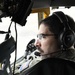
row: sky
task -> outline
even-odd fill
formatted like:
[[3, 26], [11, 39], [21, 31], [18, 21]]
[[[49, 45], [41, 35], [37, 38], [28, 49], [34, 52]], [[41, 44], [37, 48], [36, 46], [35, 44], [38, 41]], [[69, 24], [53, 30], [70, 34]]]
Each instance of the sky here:
[[[68, 8], [60, 7], [58, 8], [60, 9], [55, 9], [51, 10], [51, 14], [55, 11], [62, 11], [66, 14], [72, 17], [74, 20], [75, 22], [75, 6], [70, 7], [68, 10]], [[51, 7], [51, 9], [52, 9], [52, 8]]]
[[[36, 38], [36, 34], [38, 30], [38, 16], [37, 15], [39, 14], [35, 13], [33, 14], [32, 12], [27, 18], [26, 20], [28, 21], [26, 22], [25, 26], [22, 26], [18, 24], [16, 25], [17, 27], [17, 35], [18, 33], [17, 40], [18, 38], [17, 43], [17, 59], [24, 55], [26, 48], [27, 45], [30, 41], [31, 40], [35, 38]], [[4, 18], [6, 17], [2, 18], [2, 22], [0, 22], [0, 30], [5, 31], [7, 31], [9, 26], [11, 22], [11, 18], [8, 17]], [[14, 25], [15, 27], [14, 23], [15, 22], [13, 22], [10, 29], [11, 30], [11, 34], [14, 38], [15, 40], [15, 34], [16, 36], [15, 31]], [[4, 41], [6, 34], [0, 34], [0, 43], [2, 43]], [[14, 51], [11, 55], [10, 61], [13, 62], [14, 62], [15, 55]]]

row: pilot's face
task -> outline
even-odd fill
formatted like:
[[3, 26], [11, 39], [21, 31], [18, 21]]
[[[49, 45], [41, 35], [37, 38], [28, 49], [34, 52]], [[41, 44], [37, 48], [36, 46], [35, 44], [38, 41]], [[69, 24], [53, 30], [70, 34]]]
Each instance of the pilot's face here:
[[52, 55], [49, 53], [52, 53], [56, 51], [57, 51], [57, 44], [54, 34], [51, 32], [49, 30], [47, 26], [43, 24], [41, 24], [39, 28], [38, 34], [37, 37], [38, 37], [36, 43], [36, 47], [37, 45], [38, 49], [41, 53], [41, 55], [49, 54], [50, 58]]

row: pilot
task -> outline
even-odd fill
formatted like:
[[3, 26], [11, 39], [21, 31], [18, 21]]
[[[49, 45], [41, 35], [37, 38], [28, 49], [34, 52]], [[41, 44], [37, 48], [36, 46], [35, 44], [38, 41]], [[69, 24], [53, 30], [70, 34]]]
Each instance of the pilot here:
[[65, 14], [61, 11], [55, 11], [57, 12], [53, 12], [53, 14], [46, 18], [42, 20], [39, 24], [39, 28], [37, 36], [37, 39], [35, 45], [40, 52], [41, 57], [42, 55], [42, 60], [27, 71], [22, 74], [27, 75], [75, 75], [75, 52], [74, 48], [75, 38], [75, 25], [74, 21], [70, 16]]
[[75, 33], [75, 24], [73, 19], [69, 16], [60, 11], [59, 12], [55, 12], [50, 16], [46, 18], [39, 23], [39, 29], [38, 31], [36, 44], [35, 44], [43, 58], [41, 59], [50, 58], [59, 58], [69, 60], [75, 61], [75, 52], [74, 47], [75, 35], [74, 31]]

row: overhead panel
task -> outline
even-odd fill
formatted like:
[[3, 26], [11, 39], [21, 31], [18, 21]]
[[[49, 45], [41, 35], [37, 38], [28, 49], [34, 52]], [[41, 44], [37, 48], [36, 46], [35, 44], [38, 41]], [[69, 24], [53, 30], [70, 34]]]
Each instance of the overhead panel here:
[[75, 0], [31, 0], [34, 2], [33, 6], [34, 10], [36, 8], [46, 8], [54, 6], [75, 6]]

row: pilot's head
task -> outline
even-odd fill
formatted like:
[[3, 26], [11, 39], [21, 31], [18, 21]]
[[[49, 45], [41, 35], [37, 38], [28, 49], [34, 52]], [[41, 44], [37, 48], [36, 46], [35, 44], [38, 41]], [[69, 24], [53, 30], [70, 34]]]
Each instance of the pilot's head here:
[[50, 16], [46, 18], [39, 23], [39, 28], [37, 38], [36, 45], [38, 48], [38, 49], [41, 53], [41, 55], [45, 55], [49, 54], [49, 57], [53, 56], [58, 52], [62, 50], [65, 50], [71, 48], [71, 47], [74, 43], [74, 38], [75, 40], [74, 35], [75, 27], [73, 19], [67, 15], [66, 16], [63, 12], [59, 11], [60, 12], [55, 12]]

